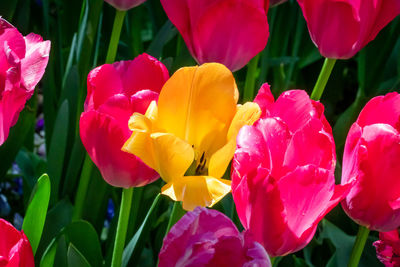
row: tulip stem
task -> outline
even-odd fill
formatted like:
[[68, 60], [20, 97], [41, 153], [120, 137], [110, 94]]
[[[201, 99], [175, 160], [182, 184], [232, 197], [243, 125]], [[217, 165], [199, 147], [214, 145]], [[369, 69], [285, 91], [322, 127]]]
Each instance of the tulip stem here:
[[325, 59], [325, 60], [322, 68], [317, 81], [311, 95], [311, 99], [316, 100], [320, 100], [321, 97], [324, 91], [326, 85], [330, 76], [336, 61], [336, 59], [328, 58]]
[[357, 235], [348, 264], [348, 267], [357, 267], [359, 263], [364, 247], [370, 231], [369, 229], [365, 227], [360, 225], [359, 228]]
[[258, 63], [260, 58], [260, 54], [258, 54], [249, 62], [246, 77], [245, 83], [243, 100], [244, 102], [253, 100], [255, 93], [255, 82], [258, 75], [257, 71]]
[[75, 205], [72, 220], [74, 221], [79, 220], [82, 216], [83, 209], [85, 201], [86, 195], [87, 190], [89, 185], [91, 175], [93, 167], [93, 163], [90, 158], [88, 154], [86, 152], [86, 154], [81, 174], [78, 187], [77, 192], [75, 199]]
[[121, 267], [122, 261], [123, 250], [124, 250], [126, 236], [128, 225], [130, 213], [133, 193], [133, 187], [126, 189], [124, 188], [122, 192], [122, 197], [119, 215], [117, 227], [113, 253], [111, 267]]
[[168, 233], [172, 227], [186, 212], [187, 211], [183, 210], [181, 202], [177, 201], [175, 201], [171, 212], [166, 232], [167, 235]]
[[106, 58], [106, 63], [110, 64], [114, 62], [117, 52], [118, 45], [120, 37], [120, 35], [126, 11], [116, 10], [116, 12], [113, 27]]

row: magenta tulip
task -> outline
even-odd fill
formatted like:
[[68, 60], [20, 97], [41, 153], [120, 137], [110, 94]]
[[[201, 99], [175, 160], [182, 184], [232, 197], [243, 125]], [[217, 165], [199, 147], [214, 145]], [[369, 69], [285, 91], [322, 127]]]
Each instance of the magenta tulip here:
[[360, 50], [376, 37], [380, 30], [383, 28], [400, 13], [400, 1], [396, 0], [301, 0], [297, 0], [302, 10], [307, 23], [311, 38], [316, 45], [323, 56], [328, 58], [343, 59], [347, 59], [352, 57]]
[[23, 231], [19, 231], [13, 227], [10, 223], [0, 218], [0, 266], [5, 267], [34, 267], [34, 258], [31, 245], [30, 245], [29, 241]]
[[390, 93], [385, 96], [379, 96], [372, 99], [368, 102], [361, 112], [357, 120], [352, 126], [348, 134], [346, 141], [343, 158], [342, 175], [342, 183], [346, 183], [355, 178], [355, 183], [347, 197], [342, 203], [345, 212], [357, 223], [370, 229], [384, 232], [394, 230], [400, 226], [400, 137], [399, 133], [400, 103], [400, 95], [397, 93]]
[[145, 2], [147, 0], [103, 0], [113, 6], [115, 8], [119, 10], [124, 11], [131, 9]]
[[169, 18], [181, 34], [189, 50], [198, 63], [215, 62], [221, 63], [228, 67], [231, 71], [236, 71], [244, 66], [266, 46], [269, 33], [267, 20], [268, 0], [160, 0]]
[[10, 128], [16, 124], [20, 113], [24, 107], [28, 99], [33, 95], [35, 87], [42, 77], [48, 62], [50, 47], [50, 41], [43, 41], [41, 36], [31, 33], [24, 37], [20, 32], [5, 20], [0, 17], [0, 145], [2, 145], [8, 137]]
[[379, 240], [373, 243], [376, 249], [377, 258], [387, 267], [396, 267], [400, 266], [400, 240], [398, 231], [397, 229], [389, 232], [383, 232], [379, 234]]
[[265, 267], [270, 267], [271, 265], [269, 258], [264, 248], [258, 243], [254, 241], [248, 232], [240, 233], [230, 219], [223, 214], [215, 210], [197, 207], [195, 210], [186, 214], [172, 227], [170, 231], [165, 237], [159, 256], [159, 267], [180, 266], [212, 267], [216, 266], [223, 267], [248, 267], [252, 266]]
[[266, 249], [270, 256], [277, 256], [289, 254], [304, 248], [311, 240], [316, 230], [318, 222], [344, 197], [348, 190], [348, 186], [335, 185], [334, 175], [335, 163], [335, 148], [331, 128], [324, 115], [324, 108], [321, 103], [311, 100], [305, 91], [293, 90], [284, 92], [275, 102], [268, 85], [264, 84], [254, 101], [259, 104], [263, 113], [259, 121], [252, 126], [245, 126], [241, 129], [237, 138], [237, 148], [232, 165], [232, 193], [239, 217], [243, 225]]
[[166, 67], [154, 58], [146, 54], [143, 54], [131, 61], [122, 61], [111, 64], [106, 64], [96, 68], [89, 73], [87, 82], [88, 90], [84, 111], [81, 115], [80, 122], [80, 133], [83, 144], [91, 158], [99, 169], [105, 181], [114, 186], [127, 188], [132, 187], [142, 186], [154, 181], [158, 178], [158, 174], [134, 155], [121, 151], [123, 145], [131, 135], [128, 125], [129, 118], [135, 111], [144, 114], [151, 101], [158, 100], [159, 93], [163, 85], [169, 77]]

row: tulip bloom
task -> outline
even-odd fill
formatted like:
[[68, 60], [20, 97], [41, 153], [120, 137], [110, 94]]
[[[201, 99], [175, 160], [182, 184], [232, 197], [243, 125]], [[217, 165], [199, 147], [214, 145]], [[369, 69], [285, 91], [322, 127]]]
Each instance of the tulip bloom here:
[[230, 219], [223, 214], [215, 210], [207, 209], [198, 207], [192, 212], [186, 214], [172, 227], [170, 231], [165, 237], [159, 256], [159, 267], [180, 266], [221, 266], [238, 267], [247, 266], [270, 267], [271, 265], [269, 258], [265, 250], [261, 245], [254, 241], [248, 233], [240, 233]]
[[217, 62], [223, 64], [233, 71], [240, 69], [244, 66], [255, 56], [264, 49], [267, 43], [269, 33], [267, 17], [268, 6], [269, 0], [161, 0], [164, 10], [171, 21], [176, 27], [181, 34], [190, 52], [197, 62], [201, 64], [208, 62]]
[[307, 23], [311, 38], [323, 56], [327, 58], [343, 59], [347, 59], [352, 57], [360, 50], [376, 37], [380, 30], [383, 28], [400, 13], [400, 1], [396, 0], [319, 0], [297, 0], [302, 10]]
[[147, 0], [103, 0], [108, 3], [118, 10], [125, 11], [126, 11], [135, 7], [145, 2]]
[[379, 233], [379, 240], [373, 243], [376, 249], [376, 253], [379, 260], [387, 267], [395, 267], [400, 266], [400, 240], [398, 231], [397, 229], [392, 231]]
[[10, 223], [0, 218], [0, 266], [9, 267], [34, 267], [34, 258], [31, 245], [30, 245], [29, 241], [23, 231], [19, 231], [13, 227]]
[[33, 95], [35, 87], [42, 77], [48, 62], [50, 47], [50, 41], [43, 41], [41, 36], [31, 33], [24, 37], [19, 31], [5, 20], [0, 17], [0, 146], [4, 143], [8, 136], [10, 128], [16, 124], [19, 114], [24, 107], [27, 100]]
[[217, 63], [211, 63], [200, 66], [180, 68], [166, 83], [161, 91], [158, 106], [153, 102], [149, 107], [145, 115], [134, 113], [130, 119], [129, 126], [133, 132], [131, 138], [125, 143], [123, 150], [132, 153], [140, 158], [148, 165], [156, 170], [167, 184], [162, 189], [162, 194], [167, 195], [176, 201], [183, 201], [183, 209], [191, 210], [198, 206], [211, 206], [219, 200], [230, 191], [230, 181], [221, 178], [230, 162], [235, 149], [237, 132], [244, 124], [252, 124], [259, 118], [260, 110], [256, 103], [247, 103], [242, 106], [237, 106], [238, 92], [233, 75], [225, 66]]
[[348, 134], [346, 141], [343, 158], [342, 175], [342, 183], [347, 183], [350, 179], [355, 179], [355, 183], [347, 197], [342, 203], [345, 212], [357, 223], [370, 229], [384, 232], [394, 230], [400, 226], [400, 137], [399, 133], [400, 103], [400, 95], [397, 93], [390, 93], [385, 96], [379, 96], [372, 99], [368, 102], [361, 112], [357, 120], [352, 126]]
[[257, 241], [263, 245], [270, 256], [276, 256], [285, 255], [302, 249], [310, 242], [316, 230], [318, 222], [344, 197], [347, 186], [335, 186], [334, 173], [336, 159], [334, 142], [330, 126], [325, 118], [323, 105], [310, 99], [306, 92], [299, 90], [285, 91], [275, 102], [268, 85], [264, 83], [255, 100], [261, 108], [263, 113], [260, 119], [252, 126], [244, 126], [240, 131], [237, 138], [237, 147], [232, 165], [232, 193], [239, 217], [245, 229], [249, 230]]
[[121, 151], [121, 147], [130, 136], [131, 132], [128, 127], [129, 116], [134, 112], [145, 113], [150, 102], [158, 99], [158, 95], [164, 83], [169, 77], [166, 67], [154, 58], [146, 54], [143, 54], [131, 61], [123, 61], [112, 64], [106, 64], [96, 68], [89, 73], [87, 82], [88, 90], [84, 111], [81, 115], [80, 122], [80, 134], [82, 142], [91, 158], [99, 169], [105, 181], [114, 186], [127, 188], [142, 186], [154, 181], [158, 178], [157, 173], [146, 165], [138, 158], [130, 154]]

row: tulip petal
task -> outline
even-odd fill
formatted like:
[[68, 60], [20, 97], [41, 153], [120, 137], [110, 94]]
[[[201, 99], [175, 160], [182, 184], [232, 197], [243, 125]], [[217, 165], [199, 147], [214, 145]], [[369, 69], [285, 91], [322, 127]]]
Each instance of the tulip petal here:
[[231, 181], [212, 177], [208, 176], [182, 176], [182, 177], [175, 179], [171, 182], [166, 184], [162, 189], [162, 194], [167, 195], [176, 201], [182, 201], [183, 208], [186, 210], [192, 210], [198, 206], [204, 207], [205, 206], [211, 206], [223, 198], [226, 194], [230, 192], [231, 188]]
[[255, 103], [248, 102], [243, 105], [239, 106], [237, 111], [230, 125], [227, 137], [228, 143], [221, 148], [212, 155], [210, 159], [209, 168], [208, 166], [210, 176], [218, 177], [222, 177], [232, 158], [235, 150], [236, 144], [236, 137], [240, 129], [245, 125], [252, 125], [255, 121], [259, 119], [261, 112], [259, 106]]
[[49, 58], [50, 49], [51, 45], [50, 41], [43, 41], [42, 36], [31, 33], [24, 37], [26, 45], [26, 53], [24, 57], [21, 62], [21, 76], [23, 79], [23, 83], [25, 87], [28, 91], [33, 90], [37, 84], [41, 79], [45, 71]]
[[362, 127], [372, 124], [379, 123], [385, 123], [390, 125], [400, 131], [400, 123], [399, 119], [400, 115], [400, 95], [394, 92], [388, 94], [384, 96], [379, 96], [372, 99], [367, 103], [361, 112], [357, 120], [358, 125]]
[[288, 125], [290, 131], [294, 133], [308, 123], [309, 120], [313, 117], [321, 117], [320, 110], [315, 109], [314, 105], [315, 101], [311, 100], [306, 92], [302, 90], [290, 90], [283, 93], [276, 101], [270, 114], [271, 117], [278, 117]]
[[193, 148], [186, 142], [170, 133], [152, 133], [152, 123], [148, 118], [141, 114], [135, 113], [129, 121], [129, 127], [133, 132], [130, 138], [124, 145], [122, 149], [137, 156], [141, 159], [149, 166], [157, 171], [163, 179], [167, 182], [174, 180], [174, 177], [182, 177], [193, 161], [194, 155]]
[[[400, 198], [400, 180], [398, 179], [400, 171], [400, 166], [397, 161], [400, 157], [400, 136], [396, 129], [387, 124], [372, 124], [364, 127], [359, 146], [356, 156], [359, 158], [357, 162], [359, 170], [356, 179], [356, 183], [348, 195], [345, 202], [342, 202], [344, 210], [357, 222], [373, 230], [384, 231], [390, 231], [400, 226], [400, 211], [395, 204], [396, 200]], [[343, 161], [349, 160], [346, 153]], [[349, 172], [343, 170], [344, 174]]]
[[121, 148], [130, 135], [130, 132], [126, 126], [122, 125], [115, 119], [105, 114], [94, 111], [91, 111], [82, 113], [80, 121], [80, 133], [82, 141], [88, 153], [93, 161], [99, 169], [105, 181], [114, 186], [127, 188], [135, 186], [142, 186], [155, 180], [159, 177], [156, 172], [144, 164], [136, 156], [121, 151]]
[[122, 61], [114, 63], [113, 65], [120, 74], [124, 89], [124, 94], [132, 95], [141, 90], [147, 89], [155, 92], [159, 93], [164, 84], [169, 78], [169, 74], [167, 68], [159, 61], [153, 57], [145, 53], [138, 56], [132, 61]]
[[264, 83], [259, 90], [256, 97], [255, 96], [254, 102], [258, 104], [260, 107], [262, 111], [262, 115], [261, 117], [269, 116], [270, 115], [270, 111], [274, 103], [274, 97], [271, 92], [269, 84], [265, 83]]
[[160, 94], [158, 105], [158, 113], [157, 126], [167, 132], [171, 133], [193, 145], [196, 152], [195, 159], [198, 160], [204, 151], [206, 158], [208, 158], [226, 143], [226, 133], [233, 118], [236, 112], [236, 105], [238, 98], [238, 92], [234, 78], [232, 74], [227, 68], [220, 64], [215, 63], [211, 63], [197, 67], [183, 68], [179, 70], [168, 80]]
[[334, 177], [330, 171], [310, 165], [300, 167], [279, 180], [278, 185], [280, 193], [280, 197], [285, 208], [286, 219], [289, 228], [292, 232], [299, 240], [300, 244], [296, 247], [296, 251], [302, 249], [312, 238], [315, 232], [318, 223], [333, 207], [337, 205], [339, 201], [345, 197], [345, 191], [339, 190], [341, 195], [332, 199], [335, 186], [334, 181]]
[[85, 112], [89, 109], [96, 109], [102, 104], [107, 101], [107, 99], [116, 94], [123, 93], [123, 87], [121, 79], [119, 74], [113, 66], [114, 65], [106, 64], [92, 70], [88, 75], [87, 84], [88, 91], [86, 100], [85, 105]]
[[302, 166], [310, 164], [329, 170], [334, 171], [336, 161], [334, 156], [335, 154], [335, 149], [334, 142], [331, 136], [322, 131], [323, 125], [321, 121], [317, 119], [312, 119], [300, 129], [294, 134], [287, 148], [283, 165], [290, 170], [294, 170], [298, 166]]

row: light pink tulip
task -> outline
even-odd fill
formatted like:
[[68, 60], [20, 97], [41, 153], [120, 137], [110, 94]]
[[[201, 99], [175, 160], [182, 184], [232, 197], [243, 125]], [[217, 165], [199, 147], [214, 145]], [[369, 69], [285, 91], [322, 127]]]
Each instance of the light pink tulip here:
[[215, 62], [221, 63], [228, 67], [231, 71], [236, 71], [244, 66], [266, 46], [269, 33], [268, 28], [267, 15], [269, 0], [160, 0], [169, 18], [181, 34], [189, 50], [198, 63]]
[[223, 214], [215, 210], [197, 207], [195, 210], [186, 214], [172, 227], [170, 231], [165, 237], [159, 256], [159, 267], [180, 266], [212, 267], [216, 266], [223, 267], [249, 267], [253, 266], [262, 267], [270, 267], [271, 265], [269, 258], [264, 248], [258, 243], [254, 241], [248, 232], [240, 233], [230, 219]]
[[81, 115], [80, 122], [80, 133], [83, 144], [91, 158], [99, 169], [105, 181], [114, 186], [127, 188], [132, 187], [142, 186], [154, 181], [159, 177], [157, 173], [146, 165], [134, 155], [121, 151], [123, 145], [131, 135], [128, 125], [129, 118], [134, 112], [145, 113], [148, 106], [153, 100], [158, 100], [159, 93], [163, 85], [169, 77], [166, 67], [156, 59], [146, 54], [143, 54], [131, 61], [122, 61], [111, 64], [106, 64], [96, 68], [89, 73], [87, 82], [88, 90], [84, 111]]
[[103, 0], [113, 6], [115, 8], [119, 10], [124, 11], [131, 9], [145, 2], [147, 0]]
[[42, 77], [47, 66], [50, 49], [50, 41], [43, 41], [41, 36], [31, 33], [24, 37], [20, 32], [5, 20], [0, 17], [0, 146], [4, 143], [8, 136], [10, 128], [16, 124], [20, 113], [24, 107], [28, 99], [33, 95], [35, 87]]
[[400, 226], [400, 136], [399, 132], [400, 104], [400, 95], [397, 93], [390, 93], [385, 96], [379, 96], [372, 99], [368, 102], [361, 112], [357, 120], [352, 126], [348, 134], [346, 141], [343, 158], [342, 175], [342, 183], [347, 183], [350, 179], [355, 179], [355, 183], [347, 197], [342, 203], [345, 212], [355, 221], [359, 224], [367, 227], [370, 229], [384, 232], [394, 230]]
[[302, 10], [307, 23], [311, 38], [323, 56], [328, 58], [347, 59], [352, 57], [371, 41], [375, 39], [376, 35], [391, 21], [400, 13], [400, 0], [301, 0], [297, 0]]
[[245, 126], [241, 129], [237, 138], [237, 148], [232, 165], [232, 193], [239, 217], [243, 225], [265, 248], [270, 256], [277, 256], [289, 254], [304, 248], [311, 240], [316, 230], [318, 222], [345, 196], [348, 186], [335, 185], [334, 172], [336, 160], [334, 143], [331, 128], [324, 115], [324, 108], [321, 103], [311, 100], [305, 91], [297, 90], [285, 91], [275, 102], [267, 83], [260, 90], [255, 100], [259, 105], [263, 113], [259, 121], [252, 126]]

